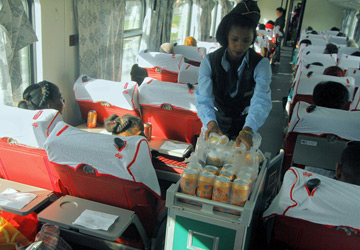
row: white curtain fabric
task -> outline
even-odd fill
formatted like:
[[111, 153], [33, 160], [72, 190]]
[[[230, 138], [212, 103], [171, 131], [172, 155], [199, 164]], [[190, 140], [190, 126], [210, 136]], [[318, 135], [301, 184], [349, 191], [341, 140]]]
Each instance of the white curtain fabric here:
[[200, 2], [201, 10], [201, 16], [200, 14], [201, 21], [199, 22], [200, 24], [200, 40], [202, 41], [206, 41], [208, 40], [210, 35], [211, 19], [211, 14], [212, 10], [215, 6], [215, 2], [211, 0], [206, 0], [208, 1], [202, 1]]
[[354, 39], [359, 45], [360, 41], [360, 14], [359, 12], [356, 16], [357, 20], [357, 22], [354, 33]]
[[342, 30], [345, 34], [349, 35], [349, 27], [351, 26], [351, 22], [352, 22], [355, 16], [356, 12], [356, 10], [352, 9], [346, 9], [342, 12], [344, 13], [343, 16], [341, 27], [341, 32]]
[[221, 19], [227, 14], [230, 12], [233, 7], [233, 6], [229, 0], [220, 0], [221, 14]]
[[141, 44], [141, 50], [147, 49], [151, 51], [159, 51], [160, 45], [163, 43], [170, 41], [173, 6], [176, 0], [160, 0], [154, 1], [146, 0], [146, 5], [147, 7], [146, 14], [143, 26], [143, 32]]
[[125, 5], [125, 0], [106, 0], [102, 1], [96, 0], [77, 0], [75, 4], [76, 6], [78, 30], [79, 32], [79, 51], [80, 73], [85, 74], [93, 78], [96, 78], [115, 81], [121, 81], [121, 76], [122, 60]]
[[21, 68], [21, 60], [19, 52], [21, 49], [38, 40], [37, 39], [36, 35], [26, 14], [22, 2], [19, 0], [2, 0], [1, 2], [0, 19], [0, 73], [1, 71], [0, 80], [0, 104], [4, 104], [13, 106], [15, 102], [21, 100], [23, 91], [28, 86], [23, 83]]

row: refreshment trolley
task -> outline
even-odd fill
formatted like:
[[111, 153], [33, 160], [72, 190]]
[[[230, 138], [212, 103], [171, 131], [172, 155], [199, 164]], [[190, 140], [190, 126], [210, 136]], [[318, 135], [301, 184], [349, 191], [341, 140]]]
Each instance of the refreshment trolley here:
[[195, 250], [228, 250], [249, 249], [251, 240], [251, 235], [254, 231], [261, 212], [261, 202], [268, 165], [268, 161], [266, 158], [262, 165], [257, 179], [252, 188], [252, 192], [248, 199], [243, 207], [232, 205], [185, 194], [180, 192], [180, 181], [170, 187], [167, 191], [166, 207], [168, 208], [168, 213], [165, 246], [165, 250], [182, 250], [186, 249]]

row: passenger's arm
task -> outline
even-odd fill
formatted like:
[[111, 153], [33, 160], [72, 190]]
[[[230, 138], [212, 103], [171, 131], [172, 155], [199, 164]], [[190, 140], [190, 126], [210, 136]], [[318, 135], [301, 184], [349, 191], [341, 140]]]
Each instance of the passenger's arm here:
[[203, 124], [207, 129], [205, 137], [208, 138], [210, 132], [215, 132], [219, 134], [223, 134], [217, 124], [215, 112], [214, 107], [214, 100], [215, 98], [213, 92], [212, 72], [210, 63], [208, 55], [203, 60], [200, 66], [199, 73], [198, 83], [198, 87], [196, 91], [196, 103], [197, 113]]

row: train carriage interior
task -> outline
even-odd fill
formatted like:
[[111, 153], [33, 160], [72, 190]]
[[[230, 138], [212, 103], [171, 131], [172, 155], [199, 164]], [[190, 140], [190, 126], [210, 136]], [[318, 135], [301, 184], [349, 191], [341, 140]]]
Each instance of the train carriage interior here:
[[141, 249], [161, 250], [318, 249], [360, 249], [360, 59], [360, 0], [42, 0], [0, 0], [0, 250], [14, 249], [69, 250], [97, 249], [130, 250]]

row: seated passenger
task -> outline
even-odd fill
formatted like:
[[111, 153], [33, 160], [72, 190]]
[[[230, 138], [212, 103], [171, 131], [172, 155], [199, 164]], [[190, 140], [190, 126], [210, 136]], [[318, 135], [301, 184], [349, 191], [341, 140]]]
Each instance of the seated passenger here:
[[351, 55], [351, 56], [355, 56], [360, 57], [360, 51], [355, 51], [357, 52], [353, 52]]
[[322, 82], [316, 85], [313, 91], [313, 101], [316, 106], [320, 106], [329, 108], [338, 109], [344, 109], [344, 108], [349, 101], [349, 92], [345, 86], [340, 83], [331, 81], [326, 81], [328, 82]]
[[326, 54], [336, 54], [338, 53], [338, 49], [336, 45], [331, 43], [329, 43], [325, 46], [327, 47], [325, 48], [323, 53]]
[[176, 43], [163, 43], [160, 47], [159, 51], [163, 53], [173, 54], [175, 53], [175, 49], [174, 47], [178, 44]]
[[323, 73], [323, 75], [326, 75], [340, 77], [344, 77], [345, 75], [344, 71], [339, 67], [337, 66], [331, 66], [327, 68], [326, 68]]
[[131, 81], [133, 81], [137, 82], [139, 86], [140, 86], [145, 78], [149, 76], [148, 75], [147, 70], [138, 66], [138, 64], [134, 64], [131, 69], [130, 76], [131, 74]]
[[340, 162], [337, 164], [336, 169], [336, 179], [340, 181], [356, 185], [360, 185], [360, 141], [350, 141], [352, 142], [348, 142], [346, 147], [343, 151], [342, 153]]
[[185, 38], [184, 45], [188, 46], [192, 46], [197, 47], [197, 42], [195, 38], [190, 36], [188, 36]]
[[65, 105], [65, 101], [61, 93], [59, 88], [54, 84], [47, 81], [43, 81], [38, 83], [28, 86], [25, 90], [23, 94], [23, 101], [18, 102], [18, 107], [20, 108], [32, 110], [45, 109], [53, 109], [58, 110], [62, 115]]
[[105, 120], [105, 128], [106, 130], [114, 135], [123, 136], [131, 136], [140, 135], [145, 136], [144, 133], [144, 126], [140, 118], [137, 117], [129, 114], [126, 114], [120, 117], [114, 113]]

